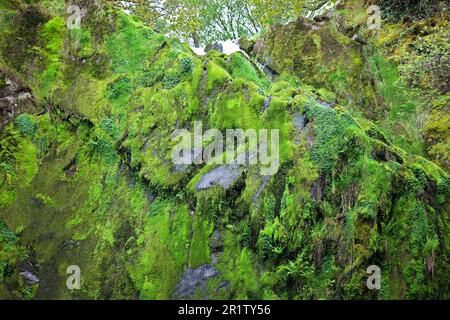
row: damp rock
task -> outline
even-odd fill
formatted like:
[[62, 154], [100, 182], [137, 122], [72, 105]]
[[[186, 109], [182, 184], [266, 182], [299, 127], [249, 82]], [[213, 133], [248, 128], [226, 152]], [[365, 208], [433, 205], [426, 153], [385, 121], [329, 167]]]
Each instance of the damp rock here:
[[214, 169], [203, 176], [200, 180], [195, 187], [197, 191], [204, 190], [211, 188], [217, 185], [221, 187], [226, 190], [230, 188], [241, 176], [243, 172], [243, 168], [236, 164], [230, 165], [224, 165]]
[[25, 279], [28, 284], [32, 285], [38, 283], [40, 281], [38, 277], [32, 273], [28, 271], [25, 271], [20, 273], [20, 275]]
[[[188, 269], [182, 276], [173, 294], [174, 298], [182, 299], [186, 299], [193, 298], [199, 290], [207, 300], [208, 290], [208, 280], [220, 276], [220, 272], [213, 267], [214, 266], [207, 264], [194, 269]], [[219, 286], [223, 287], [222, 282]]]

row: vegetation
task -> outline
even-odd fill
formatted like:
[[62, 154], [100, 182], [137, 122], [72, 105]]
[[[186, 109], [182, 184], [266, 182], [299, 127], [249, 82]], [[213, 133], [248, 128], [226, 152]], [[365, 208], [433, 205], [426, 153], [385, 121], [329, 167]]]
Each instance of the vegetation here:
[[162, 1], [158, 0], [138, 0], [125, 3], [118, 1], [112, 1], [125, 8], [132, 11], [155, 30], [162, 33], [173, 32], [184, 39], [190, 41], [197, 46], [203, 45], [220, 40], [238, 39], [247, 36], [256, 35], [269, 24], [286, 22], [296, 18], [299, 14], [305, 11], [309, 12], [318, 10], [328, 3], [333, 3], [337, 1], [307, 0], [280, 0], [275, 3], [271, 0], [181, 0]]
[[[60, 2], [14, 1], [0, 12], [0, 101], [7, 111], [0, 114], [0, 298], [22, 299], [449, 299], [449, 203], [450, 193], [448, 129], [448, 12], [427, 9], [411, 19], [405, 18], [418, 2], [381, 1], [403, 19], [388, 19], [377, 33], [366, 29], [366, 1], [353, 1], [330, 7], [334, 16], [324, 16], [318, 11], [330, 1], [277, 1], [227, 1], [167, 1], [167, 6], [157, 10], [158, 1], [136, 2], [129, 15], [119, 10], [115, 1], [106, 1], [100, 9], [94, 2], [87, 3], [81, 31], [66, 30]], [[204, 129], [279, 129], [280, 168], [274, 176], [261, 176], [261, 164], [224, 167], [217, 164], [175, 165], [171, 160], [173, 146], [172, 133], [178, 129], [193, 130], [195, 121], [202, 121]], [[246, 36], [241, 42], [243, 51], [228, 55], [213, 51], [198, 57], [187, 44], [159, 32], [203, 43]], [[82, 271], [81, 290], [67, 290], [65, 285], [69, 265], [78, 265]], [[382, 290], [370, 290], [366, 284], [370, 264], [382, 268]], [[225, 179], [236, 175], [227, 188], [215, 183], [203, 190], [199, 184], [224, 169]], [[232, 17], [216, 30], [226, 2]], [[41, 281], [32, 284], [22, 273], [24, 265]]]

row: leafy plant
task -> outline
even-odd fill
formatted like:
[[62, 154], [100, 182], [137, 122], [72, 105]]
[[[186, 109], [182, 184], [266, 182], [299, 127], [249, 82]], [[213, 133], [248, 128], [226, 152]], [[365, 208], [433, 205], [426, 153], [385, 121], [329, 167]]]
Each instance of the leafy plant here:
[[108, 85], [107, 93], [107, 97], [112, 100], [118, 99], [120, 97], [124, 95], [130, 94], [132, 91], [132, 87], [131, 80], [127, 77], [122, 77], [120, 78], [114, 82]]
[[33, 117], [27, 114], [22, 114], [17, 117], [15, 122], [17, 127], [21, 133], [28, 136], [33, 136], [36, 131], [36, 125], [34, 121]]

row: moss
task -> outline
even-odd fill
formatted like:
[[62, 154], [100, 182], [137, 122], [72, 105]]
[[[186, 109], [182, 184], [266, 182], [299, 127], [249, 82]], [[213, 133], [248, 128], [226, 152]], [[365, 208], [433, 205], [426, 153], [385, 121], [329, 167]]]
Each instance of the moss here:
[[257, 71], [253, 65], [244, 57], [242, 53], [236, 53], [231, 56], [230, 63], [230, 67], [231, 71], [230, 73], [233, 78], [237, 78], [240, 77], [248, 81], [252, 82], [265, 91], [269, 86], [269, 81]]
[[64, 35], [65, 27], [65, 22], [63, 18], [59, 17], [55, 17], [43, 25], [40, 36], [44, 44], [41, 54], [44, 58], [46, 62], [45, 64], [45, 68], [39, 78], [38, 86], [42, 96], [50, 95], [56, 88], [56, 81], [61, 73], [61, 60], [62, 49], [65, 39]]
[[[139, 258], [139, 262], [137, 266], [130, 266], [133, 280], [139, 289], [141, 298], [146, 299], [169, 299], [183, 270], [183, 266], [187, 264], [189, 255], [189, 245], [192, 220], [186, 208], [173, 208], [170, 202], [166, 201], [158, 200], [152, 206], [158, 206], [156, 213], [148, 218], [143, 236], [145, 236], [144, 249]], [[171, 210], [174, 210], [173, 220], [170, 218]]]
[[[81, 34], [65, 33], [61, 20], [40, 15], [25, 20], [36, 25], [37, 38], [31, 26], [23, 44], [32, 49], [13, 62], [11, 49], [2, 51], [2, 70], [15, 69], [35, 89], [43, 88], [42, 74], [35, 72], [55, 66], [46, 76], [49, 91], [38, 92], [52, 108], [42, 115], [22, 115], [0, 132], [0, 215], [13, 233], [0, 223], [0, 279], [0, 296], [14, 296], [41, 299], [170, 299], [185, 269], [210, 264], [221, 273], [208, 282], [207, 297], [199, 289], [197, 298], [246, 299], [308, 299], [447, 298], [449, 174], [431, 162], [415, 154], [420, 148], [415, 119], [423, 106], [406, 86], [396, 65], [387, 59], [384, 52], [375, 53], [362, 48], [337, 30], [355, 30], [364, 21], [364, 9], [336, 13], [344, 20], [355, 13], [351, 21], [339, 21], [339, 29], [326, 22], [313, 28], [301, 19], [286, 26], [274, 26], [261, 41], [249, 45], [261, 50], [255, 55], [278, 73], [271, 82], [239, 53], [227, 58], [218, 52], [195, 58], [187, 46], [151, 31], [136, 20], [107, 6], [96, 18], [89, 16]], [[203, 121], [205, 128], [280, 129], [280, 170], [271, 178], [261, 177], [257, 166], [245, 168], [241, 179], [227, 191], [217, 186], [200, 192], [194, 189], [200, 178], [217, 165], [193, 166], [178, 172], [171, 162], [172, 131], [192, 128], [194, 119]], [[26, 260], [43, 266], [39, 275], [49, 283], [65, 283], [67, 265], [78, 264], [83, 271], [82, 290], [73, 292], [57, 286], [28, 287], [16, 282], [15, 272], [26, 254], [24, 247], [32, 254]], [[433, 116], [425, 133], [438, 149], [445, 140], [445, 95], [432, 99]], [[382, 293], [367, 292], [365, 268], [374, 263], [383, 268]], [[293, 116], [307, 114], [303, 128], [293, 128]], [[80, 37], [80, 50], [73, 50], [73, 37]], [[16, 32], [9, 27], [1, 32], [8, 39]], [[327, 109], [319, 100], [335, 104]], [[24, 21], [21, 14], [13, 22]]]
[[2, 141], [2, 155], [1, 164], [2, 188], [0, 192], [0, 207], [6, 207], [10, 205], [15, 201], [17, 194], [17, 188], [21, 185], [25, 187], [29, 186], [38, 170], [37, 153], [37, 149], [33, 143], [28, 139], [23, 139], [19, 140], [17, 133], [10, 129], [7, 131], [8, 139]]
[[194, 220], [193, 227], [193, 233], [190, 247], [189, 256], [189, 268], [196, 268], [200, 266], [205, 264], [209, 264], [211, 261], [209, 245], [209, 238], [213, 231], [213, 224], [207, 220], [200, 217], [200, 215], [197, 215]]
[[129, 78], [125, 77], [121, 77], [114, 82], [109, 85], [108, 88], [107, 97], [112, 100], [117, 99], [124, 95], [128, 95], [131, 93], [132, 89], [131, 81]]
[[384, 166], [371, 159], [362, 158], [363, 163], [362, 164], [361, 172], [365, 172], [363, 173], [359, 182], [361, 185], [361, 189], [356, 201], [355, 207], [356, 206], [359, 214], [364, 218], [376, 218], [379, 213], [384, 211], [384, 214], [387, 215], [391, 206], [389, 196], [392, 189], [392, 181], [391, 172]]
[[150, 30], [143, 27], [134, 21], [124, 13], [120, 13], [118, 18], [117, 25], [118, 30], [107, 40], [107, 49], [112, 61], [112, 68], [115, 73], [120, 74], [126, 72], [131, 74], [137, 72], [145, 63], [150, 54], [160, 42], [158, 37]]
[[440, 110], [432, 110], [430, 119], [425, 127], [425, 138], [428, 142], [428, 152], [432, 160], [439, 164], [448, 171], [449, 169], [450, 160], [449, 129], [449, 117], [448, 113]]
[[[92, 121], [97, 122], [104, 118], [111, 110], [110, 102], [107, 100], [108, 92], [108, 84], [110, 89], [114, 80], [111, 79], [111, 85], [108, 80], [99, 80], [94, 78], [87, 72], [81, 73], [67, 86], [65, 90], [57, 95], [57, 100], [63, 105], [67, 106], [66, 110], [75, 114], [79, 114], [86, 117]], [[123, 98], [128, 99], [127, 95], [121, 95], [113, 102], [120, 104]], [[82, 95], [77, 94], [80, 90], [84, 91]]]
[[207, 81], [206, 86], [207, 94], [210, 94], [213, 88], [220, 88], [224, 86], [227, 82], [231, 80], [231, 78], [227, 71], [219, 66], [213, 62], [209, 62], [207, 65]]
[[221, 255], [217, 267], [222, 273], [224, 278], [228, 283], [228, 292], [233, 293], [230, 298], [243, 300], [244, 299], [258, 299], [262, 297], [261, 287], [257, 275], [257, 270], [254, 264], [254, 258], [251, 252], [246, 248], [241, 249], [239, 246], [239, 241], [233, 233], [227, 230], [224, 235], [224, 251]]
[[[19, 242], [20, 239], [8, 228], [4, 222], [0, 220], [0, 297], [3, 299], [15, 299], [32, 298], [35, 292], [31, 292], [27, 297], [22, 292], [27, 289], [26, 284], [18, 284], [15, 273], [17, 272], [16, 267], [17, 263], [24, 261], [27, 257], [26, 249], [21, 246]], [[13, 285], [19, 288], [15, 294], [9, 294], [7, 287], [12, 285]]]
[[[311, 157], [323, 172], [328, 172], [333, 171], [339, 159], [340, 153], [344, 151], [346, 146], [346, 141], [339, 138], [346, 135], [346, 130], [355, 125], [354, 120], [347, 114], [339, 114], [336, 110], [323, 107], [312, 103], [306, 108], [308, 118], [315, 122], [314, 126], [315, 134], [315, 140], [313, 149], [311, 152]], [[352, 150], [358, 152], [358, 150]]]
[[0, 76], [0, 90], [4, 90], [2, 89], [6, 86], [6, 82], [4, 78], [2, 77], [4, 76]]
[[244, 90], [248, 89], [245, 83], [239, 82], [238, 81], [233, 83], [231, 88], [227, 91], [221, 93], [213, 105], [213, 109], [211, 115], [211, 126], [220, 130], [223, 130], [235, 128], [248, 129], [248, 128], [257, 129], [259, 125], [256, 112], [260, 106], [257, 104], [261, 101], [255, 100], [248, 100], [247, 96], [243, 94]]

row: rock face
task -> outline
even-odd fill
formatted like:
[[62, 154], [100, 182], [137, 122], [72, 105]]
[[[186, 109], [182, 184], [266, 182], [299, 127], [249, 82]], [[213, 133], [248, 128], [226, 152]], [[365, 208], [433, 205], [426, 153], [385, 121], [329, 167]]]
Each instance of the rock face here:
[[214, 51], [223, 52], [223, 45], [221, 43], [215, 42], [217, 43], [209, 44], [205, 47], [205, 52], [213, 51], [214, 49]]
[[205, 190], [217, 185], [221, 187], [226, 190], [230, 188], [241, 176], [243, 172], [243, 168], [236, 164], [230, 165], [224, 165], [214, 169], [209, 172], [202, 177], [195, 187], [197, 191], [198, 190]]
[[[265, 76], [245, 55], [210, 54], [198, 57], [183, 43], [156, 33], [113, 7], [91, 13], [83, 19], [82, 40], [76, 49], [72, 32], [66, 32], [66, 17], [55, 12], [44, 16], [39, 0], [20, 12], [0, 12], [0, 69], [4, 71], [0, 83], [3, 128], [0, 132], [0, 298], [73, 299], [263, 299], [448, 299], [450, 178], [442, 168], [415, 152], [410, 152], [394, 133], [407, 115], [411, 124], [418, 122], [408, 101], [399, 97], [407, 89], [394, 86], [397, 69], [350, 38], [359, 26], [340, 29], [342, 14], [317, 22], [301, 19], [285, 26], [275, 26], [248, 47], [251, 54], [273, 70], [273, 78]], [[195, 133], [195, 121], [201, 121], [206, 129], [279, 129], [279, 170], [273, 176], [260, 176], [262, 164], [242, 164], [173, 166], [173, 132], [182, 128]], [[72, 264], [82, 269], [82, 290], [71, 291], [64, 288], [64, 271]], [[367, 290], [367, 267], [375, 264], [382, 269], [382, 291]], [[388, 112], [374, 122], [366, 117], [371, 110]], [[428, 130], [433, 140], [443, 132], [444, 125]], [[34, 112], [32, 97], [46, 112]], [[365, 16], [365, 7], [355, 16]], [[24, 266], [28, 261], [38, 269]]]
[[[185, 272], [182, 276], [174, 292], [174, 299], [185, 299], [194, 298], [199, 290], [201, 293], [201, 298], [207, 299], [208, 287], [208, 281], [213, 278], [218, 277], [221, 273], [210, 265], [203, 265], [198, 268], [194, 269], [190, 269]], [[223, 287], [223, 284], [219, 285]]]
[[39, 283], [39, 278], [35, 275], [32, 273], [28, 271], [26, 271], [19, 274], [24, 277], [28, 284], [32, 285], [35, 284]]
[[300, 144], [302, 139], [302, 135], [304, 131], [307, 124], [307, 119], [305, 114], [297, 113], [293, 115], [293, 126], [295, 129], [295, 142], [298, 144]]
[[25, 112], [32, 113], [37, 109], [35, 100], [29, 89], [20, 82], [21, 81], [16, 78], [0, 71], [0, 130], [4, 128], [8, 123], [18, 115]]
[[272, 96], [271, 96], [267, 98], [264, 102], [261, 108], [261, 113], [262, 113], [268, 109], [272, 101]]

